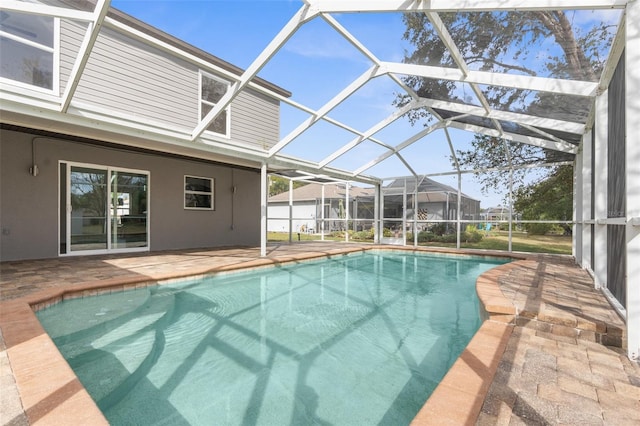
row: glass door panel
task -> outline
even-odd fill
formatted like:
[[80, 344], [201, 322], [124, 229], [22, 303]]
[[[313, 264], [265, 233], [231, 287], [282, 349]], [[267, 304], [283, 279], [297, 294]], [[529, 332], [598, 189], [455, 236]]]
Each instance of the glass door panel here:
[[70, 187], [70, 225], [69, 229], [70, 237], [70, 251], [101, 250], [107, 249], [108, 224], [107, 219], [107, 206], [108, 188], [107, 171], [82, 167], [72, 166], [69, 177]]
[[147, 225], [148, 221], [147, 212], [147, 175], [121, 171], [112, 171], [111, 180], [111, 249], [147, 247]]

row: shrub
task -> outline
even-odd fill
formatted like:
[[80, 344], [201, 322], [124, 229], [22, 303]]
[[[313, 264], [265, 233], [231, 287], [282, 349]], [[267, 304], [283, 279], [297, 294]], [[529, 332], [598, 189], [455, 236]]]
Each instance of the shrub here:
[[457, 241], [457, 235], [454, 233], [450, 234], [446, 234], [440, 237], [441, 238], [440, 241], [444, 243], [456, 243]]
[[445, 234], [447, 230], [447, 224], [445, 223], [437, 223], [432, 226], [430, 230], [432, 233], [438, 236], [441, 236]]
[[548, 223], [527, 223], [526, 225], [525, 223], [525, 228], [528, 234], [535, 235], [544, 235], [552, 229], [553, 225]]
[[355, 240], [363, 240], [361, 241], [368, 240], [373, 240], [374, 236], [373, 228], [369, 229], [371, 230], [367, 230], [356, 232], [350, 235], [351, 238]]
[[435, 240], [434, 239], [435, 235], [431, 232], [426, 231], [422, 231], [418, 233], [418, 242], [421, 243], [431, 242]]
[[477, 227], [473, 225], [467, 225], [465, 232], [461, 235], [461, 240], [465, 241], [469, 243], [477, 243], [481, 241], [483, 237], [483, 234], [479, 231]]

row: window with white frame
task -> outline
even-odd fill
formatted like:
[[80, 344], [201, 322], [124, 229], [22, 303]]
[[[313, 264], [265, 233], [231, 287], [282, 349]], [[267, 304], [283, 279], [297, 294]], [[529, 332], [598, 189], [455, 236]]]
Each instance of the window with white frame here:
[[[212, 75], [201, 72], [200, 77], [200, 119], [204, 118], [209, 111], [211, 111], [229, 89], [229, 83]], [[229, 109], [228, 107], [220, 113], [212, 123], [208, 126], [206, 130], [225, 136], [229, 136]]]
[[56, 62], [58, 18], [1, 10], [0, 15], [0, 63], [0, 78], [53, 91], [57, 89], [57, 76], [58, 72]]
[[191, 176], [185, 175], [184, 180], [184, 208], [187, 209], [210, 210], [214, 210], [214, 180], [211, 178]]

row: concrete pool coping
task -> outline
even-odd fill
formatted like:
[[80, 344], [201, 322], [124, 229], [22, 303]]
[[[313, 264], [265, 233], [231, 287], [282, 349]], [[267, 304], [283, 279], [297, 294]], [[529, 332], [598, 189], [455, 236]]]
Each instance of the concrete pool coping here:
[[[486, 320], [414, 420], [414, 424], [475, 424], [480, 417], [485, 399], [514, 328], [522, 318], [530, 323], [556, 325], [557, 331], [565, 334], [585, 332], [583, 338], [601, 339], [604, 335], [623, 341], [620, 324], [609, 325], [605, 322], [596, 320], [579, 324], [577, 319], [571, 319], [570, 315], [551, 313], [541, 309], [535, 312], [517, 308], [513, 301], [505, 296], [499, 282], [501, 278], [513, 272], [523, 262], [535, 262], [532, 256], [475, 251], [438, 250], [408, 247], [373, 246], [369, 245], [332, 247], [322, 244], [322, 249], [286, 253], [268, 258], [251, 258], [231, 264], [213, 266], [205, 262], [199, 265], [192, 265], [186, 270], [162, 271], [152, 276], [145, 275], [123, 276], [45, 289], [17, 299], [2, 301], [0, 313], [0, 327], [6, 348], [6, 353], [27, 419], [32, 424], [107, 424], [106, 420], [57, 349], [36, 318], [34, 311], [69, 297], [86, 297], [103, 292], [120, 291], [178, 278], [306, 260], [331, 255], [339, 255], [373, 249], [386, 249], [507, 257], [514, 261], [489, 270], [478, 278], [476, 288], [487, 315]], [[310, 245], [302, 246], [306, 249], [312, 249]]]

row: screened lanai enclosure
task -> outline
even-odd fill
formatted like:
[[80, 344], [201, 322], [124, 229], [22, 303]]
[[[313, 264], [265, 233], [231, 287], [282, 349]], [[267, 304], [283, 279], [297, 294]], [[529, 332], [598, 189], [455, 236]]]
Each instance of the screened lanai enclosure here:
[[[555, 223], [570, 233], [574, 260], [588, 271], [627, 323], [628, 355], [637, 360], [640, 343], [640, 98], [640, 3], [626, 0], [429, 0], [305, 0], [274, 5], [283, 15], [263, 23], [272, 33], [253, 44], [254, 53], [241, 69], [211, 58], [192, 46], [162, 34], [114, 9], [128, 2], [58, 0], [34, 1], [2, 0], [0, 97], [4, 130], [24, 129], [99, 140], [105, 148], [147, 150], [231, 165], [259, 176], [260, 220], [258, 242], [265, 256], [269, 223], [276, 218], [289, 233], [303, 225], [293, 213], [293, 200], [282, 200], [279, 216], [270, 217], [269, 174], [319, 185], [338, 185], [344, 188], [344, 203], [319, 199], [303, 228], [317, 233], [337, 227], [359, 231], [372, 230], [374, 242], [411, 245], [438, 226], [459, 248], [461, 234], [470, 226], [485, 231], [488, 221], [482, 210], [502, 204], [504, 213], [497, 221], [511, 243], [513, 232], [528, 223]], [[193, 106], [193, 117], [174, 117], [177, 104], [161, 84], [135, 79], [119, 80], [134, 92], [157, 91], [158, 115], [116, 110], [119, 101], [113, 92], [103, 94], [106, 104], [96, 108], [83, 85], [98, 78], [92, 61], [106, 54], [101, 41], [104, 37], [138, 46], [148, 46], [201, 76], [192, 85], [208, 87]], [[222, 187], [209, 180], [204, 195], [209, 210], [230, 209], [230, 229], [242, 208], [235, 181], [240, 172]], [[272, 119], [260, 124], [280, 134], [274, 141], [239, 124], [238, 115], [251, 116], [246, 110], [247, 93], [261, 109], [278, 107]], [[166, 63], [147, 59], [139, 74], [159, 76]], [[150, 175], [151, 201], [169, 187], [152, 183], [158, 175]], [[38, 176], [34, 141], [28, 174]], [[367, 188], [368, 194], [349, 197], [349, 187]], [[67, 50], [65, 34], [72, 34], [79, 44]], [[212, 202], [227, 193], [230, 203]], [[486, 190], [498, 197], [485, 201]], [[154, 228], [145, 230], [145, 244]], [[138, 172], [133, 163], [124, 170]]]

